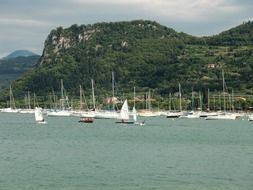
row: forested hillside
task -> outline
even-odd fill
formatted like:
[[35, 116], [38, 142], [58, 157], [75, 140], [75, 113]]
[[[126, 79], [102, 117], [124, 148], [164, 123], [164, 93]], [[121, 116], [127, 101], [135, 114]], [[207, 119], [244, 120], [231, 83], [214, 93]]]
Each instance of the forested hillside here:
[[[200, 91], [204, 93], [209, 89], [213, 92], [222, 90], [222, 78], [221, 73], [224, 69], [227, 91], [233, 90], [239, 93], [250, 94], [253, 89], [253, 77], [252, 73], [253, 63], [253, 33], [253, 22], [246, 22], [239, 26], [215, 36], [198, 38], [184, 33], [179, 33], [172, 29], [151, 21], [139, 21], [106, 23], [99, 23], [92, 25], [83, 25], [79, 26], [75, 25], [65, 29], [60, 27], [51, 31], [45, 42], [45, 47], [40, 61], [35, 69], [13, 83], [14, 95], [21, 98], [27, 90], [34, 92], [40, 96], [46, 96], [54, 89], [55, 92], [60, 91], [60, 80], [63, 79], [65, 88], [68, 92], [69, 96], [77, 97], [79, 92], [79, 85], [83, 86], [87, 95], [90, 94], [90, 90], [91, 86], [90, 81], [92, 77], [95, 82], [95, 89], [97, 96], [101, 96], [105, 97], [111, 95], [111, 72], [114, 71], [116, 83], [116, 92], [119, 97], [128, 94], [133, 91], [134, 85], [139, 92], [145, 92], [150, 88], [154, 94], [167, 99], [169, 93], [175, 93], [178, 89], [178, 84], [181, 83], [184, 94], [190, 94], [193, 88], [195, 92]], [[7, 91], [1, 94], [1, 101], [4, 102], [8, 96]]]

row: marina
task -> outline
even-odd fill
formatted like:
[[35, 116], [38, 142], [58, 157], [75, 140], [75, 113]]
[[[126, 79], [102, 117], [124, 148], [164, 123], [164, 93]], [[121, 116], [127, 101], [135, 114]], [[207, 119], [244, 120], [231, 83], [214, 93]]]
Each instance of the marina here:
[[253, 3], [249, 1], [209, 1], [171, 1], [167, 0], [153, 1], [144, 0], [138, 1], [93, 1], [87, 0], [69, 1], [13, 1], [1, 1], [0, 60], [0, 190], [253, 190], [253, 25], [252, 15]]

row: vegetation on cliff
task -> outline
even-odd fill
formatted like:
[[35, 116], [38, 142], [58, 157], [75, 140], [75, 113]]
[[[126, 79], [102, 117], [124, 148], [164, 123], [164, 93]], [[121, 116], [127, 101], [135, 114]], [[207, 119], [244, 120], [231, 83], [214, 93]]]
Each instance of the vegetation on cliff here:
[[[51, 31], [45, 42], [45, 47], [41, 58], [36, 68], [17, 80], [13, 84], [14, 95], [18, 97], [23, 97], [28, 90], [44, 97], [54, 90], [55, 92], [60, 91], [60, 80], [63, 79], [65, 88], [68, 92], [70, 97], [77, 97], [79, 92], [79, 84], [84, 87], [86, 95], [91, 95], [90, 91], [91, 87], [90, 80], [94, 78], [95, 84], [95, 89], [97, 96], [105, 97], [111, 95], [111, 72], [114, 71], [116, 82], [116, 92], [118, 96], [125, 96], [133, 91], [134, 85], [139, 93], [143, 93], [150, 88], [155, 95], [159, 96], [160, 100], [168, 97], [170, 92], [176, 92], [180, 83], [185, 94], [191, 93], [192, 87], [196, 92], [200, 91], [205, 95], [208, 89], [213, 92], [222, 90], [222, 80], [221, 71], [224, 70], [226, 82], [227, 92], [231, 92], [233, 88], [235, 93], [251, 94], [253, 87], [253, 77], [252, 73], [253, 63], [253, 22], [246, 22], [239, 26], [215, 36], [201, 38], [188, 35], [184, 33], [179, 33], [155, 22], [138, 20], [129, 22], [99, 23], [92, 25], [83, 25], [79, 26], [75, 25], [65, 29], [61, 27]], [[1, 94], [1, 101], [4, 103], [8, 95], [7, 91]]]

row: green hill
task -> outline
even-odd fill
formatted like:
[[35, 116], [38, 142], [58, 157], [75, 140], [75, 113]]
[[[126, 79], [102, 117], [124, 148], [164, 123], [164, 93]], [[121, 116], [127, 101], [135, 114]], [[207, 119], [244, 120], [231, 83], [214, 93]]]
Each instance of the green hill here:
[[233, 46], [252, 45], [253, 43], [253, 22], [249, 21], [247, 22], [245, 22], [242, 24], [227, 31], [225, 31], [217, 35], [211, 37], [207, 37], [206, 39], [208, 44], [211, 45], [226, 45]]
[[[65, 29], [60, 27], [51, 31], [45, 42], [43, 54], [36, 68], [35, 69], [13, 83], [13, 88], [15, 96], [22, 97], [27, 90], [34, 92], [39, 95], [44, 97], [49, 94], [52, 90], [60, 91], [60, 79], [64, 79], [64, 85], [71, 97], [77, 97], [79, 92], [79, 84], [85, 88], [86, 94], [90, 94], [90, 80], [92, 77], [95, 81], [95, 90], [97, 95], [101, 99], [111, 94], [111, 72], [114, 71], [116, 82], [116, 91], [119, 96], [124, 96], [133, 91], [134, 85], [139, 92], [144, 92], [151, 88], [154, 94], [164, 98], [168, 97], [170, 92], [176, 92], [180, 81], [184, 93], [188, 95], [193, 87], [195, 91], [206, 93], [208, 87], [213, 92], [222, 90], [221, 70], [225, 71], [226, 84], [230, 92], [233, 88], [236, 92], [245, 93], [250, 93], [253, 87], [253, 77], [252, 73], [253, 61], [252, 22], [248, 22], [216, 36], [199, 38], [182, 33], [179, 33], [172, 29], [161, 25], [155, 22], [138, 20], [130, 22], [99, 23], [92, 25], [83, 25], [79, 26], [75, 25]], [[7, 100], [7, 91], [0, 96], [2, 101]]]

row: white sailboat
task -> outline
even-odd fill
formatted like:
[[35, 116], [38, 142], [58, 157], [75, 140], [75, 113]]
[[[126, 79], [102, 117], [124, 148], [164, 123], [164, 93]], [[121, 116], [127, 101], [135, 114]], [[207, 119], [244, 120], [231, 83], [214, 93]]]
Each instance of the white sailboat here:
[[45, 122], [42, 111], [42, 108], [38, 107], [35, 107], [35, 113], [34, 111], [35, 115], [35, 121], [39, 124], [46, 124], [46, 120]]
[[248, 116], [248, 121], [253, 121], [253, 114], [249, 115]]
[[[179, 97], [179, 111], [171, 111], [171, 107], [170, 109], [169, 113], [168, 111], [166, 115], [167, 118], [173, 118], [171, 119], [178, 118], [181, 116], [186, 114], [182, 111], [182, 98], [181, 89], [181, 85], [179, 82], [179, 89], [178, 93]], [[170, 95], [170, 107], [171, 105], [171, 93]]]
[[145, 125], [145, 121], [139, 122], [137, 120], [137, 112], [134, 106], [132, 112], [134, 123], [136, 125], [141, 125], [139, 126]]
[[12, 92], [12, 88], [10, 84], [10, 89], [9, 94], [10, 92], [9, 96], [10, 100], [9, 98], [9, 103], [10, 107], [1, 109], [1, 112], [11, 113], [15, 113], [19, 112], [19, 109], [16, 109], [14, 97]]
[[140, 110], [138, 113], [139, 116], [146, 117], [155, 117], [160, 116], [160, 113], [152, 111], [151, 106], [151, 101], [150, 88], [148, 94], [146, 94], [146, 109], [144, 110]]
[[208, 120], [234, 120], [238, 117], [237, 114], [229, 113], [225, 112], [227, 113], [219, 113], [216, 115], [211, 116], [213, 115], [211, 115], [206, 117], [205, 119]]
[[184, 115], [180, 115], [179, 118], [196, 119], [200, 118], [200, 113], [202, 112], [198, 112], [192, 111]]
[[71, 116], [71, 111], [69, 109], [68, 96], [66, 96], [64, 92], [65, 92], [65, 90], [63, 84], [63, 80], [61, 80], [61, 100], [60, 98], [61, 107], [60, 109], [52, 110], [48, 111], [47, 114], [48, 116], [53, 117], [66, 117]]
[[129, 111], [127, 99], [124, 101], [124, 102], [120, 111], [120, 114], [118, 119], [120, 119], [120, 121], [115, 122], [117, 123], [131, 124], [135, 124], [134, 123], [133, 121], [129, 121]]
[[111, 97], [112, 102], [112, 106], [113, 106], [112, 110], [95, 110], [95, 104], [94, 93], [93, 80], [92, 83], [92, 92], [94, 108], [95, 112], [94, 112], [96, 120], [97, 119], [118, 119], [119, 117], [119, 113], [115, 111], [115, 104], [114, 87], [115, 82], [114, 79], [114, 72], [112, 72], [112, 99]]
[[220, 113], [216, 115], [211, 115], [206, 117], [206, 120], [234, 120], [239, 117], [238, 116], [236, 113], [230, 113], [226, 112], [226, 104], [225, 85], [224, 70], [222, 70], [223, 91], [223, 102], [224, 106], [223, 104], [224, 112], [222, 113]]
[[19, 113], [26, 113], [33, 114], [35, 110], [33, 109], [31, 109], [31, 102], [30, 93], [28, 90], [27, 97], [25, 94], [25, 100], [26, 108], [20, 110]]

